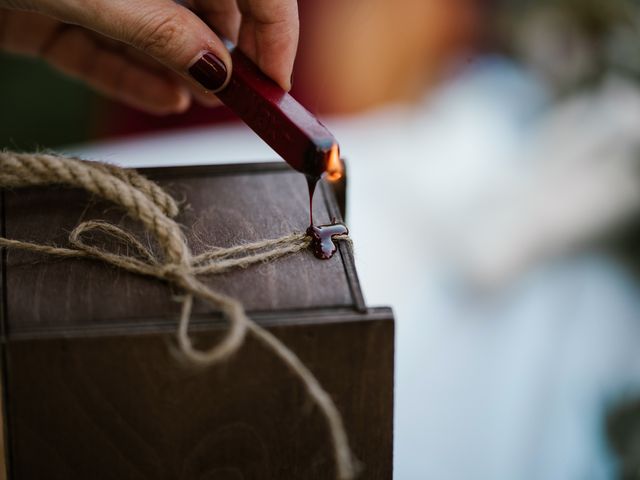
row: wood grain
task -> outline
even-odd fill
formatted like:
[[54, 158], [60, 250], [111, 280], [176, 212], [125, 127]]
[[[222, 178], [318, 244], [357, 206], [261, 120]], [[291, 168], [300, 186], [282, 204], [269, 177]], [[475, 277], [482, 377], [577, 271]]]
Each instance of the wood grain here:
[[[167, 347], [172, 341], [167, 335], [141, 335], [137, 336], [21, 341], [10, 344], [9, 360], [14, 366], [8, 382], [12, 393], [13, 476], [16, 480], [40, 478], [113, 480], [127, 478], [152, 479], [280, 479], [284, 478], [329, 479], [334, 477], [327, 429], [319, 413], [310, 407], [300, 386], [280, 362], [250, 339], [238, 355], [222, 367], [196, 371], [178, 363]], [[346, 322], [327, 329], [318, 317], [313, 324], [271, 328], [273, 333], [294, 348], [336, 400], [345, 420], [355, 452], [364, 465], [369, 479], [386, 479], [391, 477], [391, 415], [392, 390], [388, 379], [392, 377], [393, 355], [388, 342], [394, 337], [387, 311], [376, 321]], [[214, 341], [215, 333], [202, 334], [201, 342]]]
[[[7, 305], [8, 329], [15, 334], [35, 332], [47, 328], [105, 327], [109, 325], [130, 323], [141, 326], [147, 318], [172, 322], [180, 310], [168, 287], [158, 282], [112, 268], [107, 268], [95, 261], [61, 261], [28, 252], [10, 251], [7, 260]], [[220, 173], [214, 168], [205, 173], [198, 171], [178, 178], [155, 174], [177, 199], [186, 200], [178, 220], [184, 226], [193, 252], [199, 253], [209, 246], [231, 246], [267, 238], [276, 238], [294, 231], [304, 231], [307, 225], [308, 199], [305, 180], [301, 175], [283, 169], [255, 174]], [[273, 262], [211, 278], [206, 282], [217, 290], [239, 298], [249, 311], [259, 311], [352, 306], [354, 302], [344, 269], [338, 257], [321, 263], [309, 251]], [[66, 246], [68, 233], [82, 220], [99, 218], [115, 222], [135, 231], [140, 229], [118, 209], [86, 196], [83, 192], [57, 187], [6, 192], [6, 235], [11, 238]], [[319, 189], [314, 212], [319, 221], [329, 222], [329, 216], [324, 197], [326, 189]], [[194, 311], [200, 314], [208, 312], [208, 308], [197, 302]]]
[[[177, 306], [169, 300], [169, 287], [91, 261], [39, 259], [28, 253], [9, 252], [2, 261], [2, 357], [9, 478], [13, 480], [41, 479], [91, 480], [330, 479], [335, 475], [327, 429], [321, 415], [309, 404], [300, 385], [278, 359], [251, 338], [231, 360], [214, 368], [196, 369], [179, 361], [174, 341]], [[327, 262], [317, 260], [308, 252], [269, 264], [212, 278], [210, 285], [243, 299], [252, 319], [266, 327], [298, 354], [332, 396], [343, 416], [353, 449], [364, 468], [361, 479], [391, 479], [392, 467], [394, 328], [392, 312], [386, 308], [366, 309], [350, 252], [341, 246], [340, 254]], [[188, 207], [180, 218], [196, 251], [210, 244], [225, 246], [284, 234], [306, 228], [306, 187], [302, 178], [275, 164], [247, 166], [156, 169], [147, 172], [178, 196], [182, 195]], [[64, 244], [66, 232], [83, 219], [106, 217], [136, 229], [118, 210], [87, 197], [80, 192], [56, 188], [2, 193], [2, 229], [8, 237]], [[207, 346], [222, 334], [223, 322], [200, 304], [194, 318], [193, 334], [197, 345]], [[324, 220], [339, 215], [336, 201], [326, 186], [320, 189], [314, 215]]]

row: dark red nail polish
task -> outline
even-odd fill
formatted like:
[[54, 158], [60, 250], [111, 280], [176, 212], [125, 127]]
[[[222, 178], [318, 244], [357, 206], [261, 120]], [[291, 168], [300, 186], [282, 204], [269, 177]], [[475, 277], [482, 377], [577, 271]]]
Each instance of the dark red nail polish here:
[[212, 52], [207, 52], [193, 65], [189, 68], [189, 72], [192, 77], [208, 90], [214, 91], [223, 86], [227, 78], [227, 69], [224, 63], [216, 56]]

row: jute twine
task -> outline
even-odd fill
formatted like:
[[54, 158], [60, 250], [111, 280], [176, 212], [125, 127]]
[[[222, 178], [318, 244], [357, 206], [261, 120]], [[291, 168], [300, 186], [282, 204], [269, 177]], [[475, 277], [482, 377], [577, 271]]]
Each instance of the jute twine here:
[[[160, 255], [154, 254], [130, 233], [115, 225], [102, 221], [91, 220], [80, 223], [69, 235], [69, 248], [33, 243], [0, 237], [0, 247], [26, 250], [60, 257], [97, 259], [122, 269], [166, 281], [184, 290], [181, 313], [177, 330], [177, 339], [180, 350], [187, 359], [198, 365], [212, 365], [227, 359], [240, 348], [247, 332], [275, 354], [303, 384], [309, 397], [317, 406], [327, 422], [333, 447], [338, 478], [347, 480], [356, 477], [356, 468], [341, 416], [331, 398], [311, 372], [292, 351], [273, 335], [248, 317], [239, 301], [210, 288], [198, 279], [197, 275], [216, 274], [235, 268], [243, 268], [258, 263], [268, 261], [303, 250], [309, 245], [310, 239], [302, 233], [294, 233], [277, 239], [261, 241], [228, 248], [216, 248], [199, 255], [193, 255], [177, 222], [173, 220], [179, 210], [175, 200], [156, 184], [135, 172], [110, 165], [51, 154], [37, 153], [18, 153], [5, 151], [0, 153], [0, 188], [6, 188], [60, 184], [81, 188], [120, 206], [135, 220], [139, 221], [158, 243]], [[230, 324], [222, 340], [208, 350], [199, 350], [194, 347], [188, 333], [192, 306], [194, 297], [200, 298], [222, 313]], [[89, 232], [100, 232], [128, 245], [134, 254], [119, 254], [88, 244], [82, 237]], [[336, 239], [350, 241], [347, 236]]]

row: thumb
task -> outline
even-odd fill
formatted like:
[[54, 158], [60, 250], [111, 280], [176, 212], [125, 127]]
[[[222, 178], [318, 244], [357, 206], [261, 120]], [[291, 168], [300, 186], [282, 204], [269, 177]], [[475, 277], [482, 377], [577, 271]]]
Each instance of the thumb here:
[[231, 69], [231, 58], [222, 41], [208, 26], [191, 11], [171, 0], [97, 0], [91, 1], [69, 0], [46, 0], [39, 5], [46, 4], [47, 12], [63, 21], [77, 24], [135, 47], [191, 81], [195, 81], [207, 90], [214, 92], [226, 85]]

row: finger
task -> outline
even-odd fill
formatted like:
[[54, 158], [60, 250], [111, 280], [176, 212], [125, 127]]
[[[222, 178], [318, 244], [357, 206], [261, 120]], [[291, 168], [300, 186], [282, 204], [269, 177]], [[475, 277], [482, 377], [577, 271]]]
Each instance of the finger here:
[[231, 60], [228, 52], [221, 41], [213, 31], [191, 11], [171, 0], [96, 0], [89, 2], [73, 2], [70, 9], [67, 3], [54, 0], [46, 0], [38, 4], [47, 13], [55, 16], [63, 21], [75, 23], [135, 47], [181, 75], [190, 81], [199, 83], [203, 88], [212, 91], [218, 90], [226, 84], [231, 68]]
[[149, 71], [158, 73], [170, 79], [175, 83], [183, 86], [198, 103], [206, 107], [216, 107], [221, 103], [216, 96], [208, 92], [198, 85], [194, 85], [190, 82], [185, 82], [183, 78], [179, 75], [161, 64], [154, 59], [143, 53], [139, 50], [116, 41], [111, 40], [108, 42], [113, 42], [113, 48], [121, 47], [119, 51], [137, 65], [142, 66]]
[[187, 87], [193, 98], [197, 103], [205, 107], [210, 108], [216, 107], [221, 105], [221, 101], [214, 95], [195, 86], [189, 85]]
[[238, 0], [238, 6], [242, 16], [238, 42], [240, 49], [256, 62], [260, 69], [288, 91], [291, 86], [291, 76], [298, 42], [299, 26], [297, 3], [295, 0]]
[[106, 39], [111, 50], [117, 51], [124, 55], [132, 62], [152, 72], [164, 75], [178, 82], [185, 83], [183, 78], [172, 70], [161, 64], [156, 60], [137, 49], [131, 46], [110, 39]]
[[48, 40], [60, 27], [61, 23], [54, 19], [38, 14], [20, 11], [0, 9], [2, 31], [0, 31], [0, 48], [10, 52], [33, 56], [38, 55], [43, 46]]
[[43, 51], [43, 57], [65, 73], [85, 81], [97, 90], [111, 97], [122, 101], [133, 107], [155, 114], [179, 113], [185, 111], [190, 103], [190, 95], [185, 88], [167, 77], [142, 67], [122, 54], [100, 46], [92, 37], [90, 33], [79, 27], [74, 26], [64, 30]]
[[198, 14], [205, 20], [207, 24], [215, 28], [215, 30], [228, 39], [237, 44], [241, 20], [241, 14], [237, 4], [236, 0], [198, 0], [194, 5]]
[[167, 71], [168, 75], [177, 83], [184, 86], [184, 87], [190, 94], [197, 103], [208, 108], [220, 106], [221, 103], [217, 96], [203, 89], [199, 85], [194, 85], [189, 82], [185, 82], [183, 78], [171, 71]]

